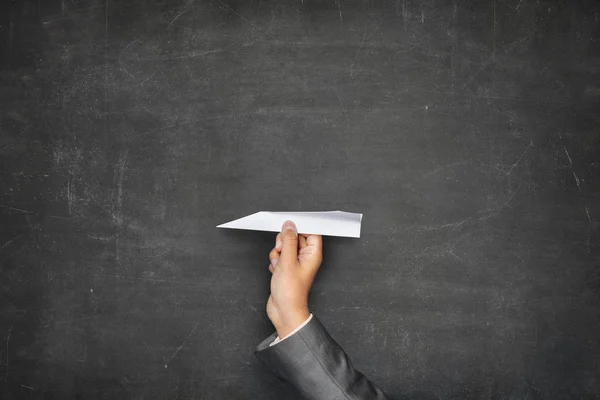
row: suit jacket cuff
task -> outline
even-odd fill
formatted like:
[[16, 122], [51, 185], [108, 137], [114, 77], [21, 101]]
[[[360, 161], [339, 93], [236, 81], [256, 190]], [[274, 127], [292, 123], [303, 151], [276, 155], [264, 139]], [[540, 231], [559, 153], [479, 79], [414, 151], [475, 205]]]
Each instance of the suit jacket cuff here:
[[279, 338], [279, 336], [277, 336], [275, 340], [269, 345], [272, 346], [292, 336], [293, 335], [305, 326], [312, 318], [313, 314], [311, 313], [310, 315], [304, 322], [283, 338]]
[[256, 347], [255, 354], [274, 374], [288, 382], [307, 399], [326, 399], [331, 400], [344, 399], [385, 399], [383, 392], [365, 378], [363, 374], [356, 370], [347, 356], [341, 348], [328, 333], [314, 314], [312, 319], [298, 332], [273, 346], [269, 346], [277, 336], [276, 332], [262, 342]]

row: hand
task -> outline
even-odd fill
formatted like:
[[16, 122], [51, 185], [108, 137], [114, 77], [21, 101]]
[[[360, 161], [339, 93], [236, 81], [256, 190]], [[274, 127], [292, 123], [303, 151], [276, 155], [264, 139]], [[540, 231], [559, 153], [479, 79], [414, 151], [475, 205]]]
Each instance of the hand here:
[[285, 337], [304, 322], [310, 315], [308, 308], [308, 295], [314, 279], [322, 261], [322, 237], [318, 235], [298, 235], [296, 226], [293, 222], [288, 220], [282, 225], [282, 232], [277, 235], [276, 244], [268, 256], [270, 260], [269, 269], [272, 273], [271, 286], [271, 294], [267, 303], [267, 315], [275, 327], [280, 338]]

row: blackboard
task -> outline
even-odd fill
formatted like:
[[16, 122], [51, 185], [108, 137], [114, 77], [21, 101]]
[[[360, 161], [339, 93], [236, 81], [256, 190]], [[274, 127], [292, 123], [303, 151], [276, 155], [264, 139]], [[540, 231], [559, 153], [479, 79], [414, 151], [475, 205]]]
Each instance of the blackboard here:
[[310, 307], [361, 370], [394, 399], [595, 398], [600, 395], [600, 234], [600, 119], [599, 7], [597, 2], [413, 0], [391, 1], [161, 1], [6, 1], [0, 13], [2, 42], [0, 130], [1, 134], [0, 241], [0, 387], [3, 399], [270, 399], [297, 398], [253, 357], [253, 349], [274, 330], [264, 312], [269, 289], [268, 254], [274, 243], [274, 234], [215, 229], [218, 224], [262, 210], [283, 211], [341, 210], [364, 213], [361, 239], [324, 238], [324, 262], [311, 294]]

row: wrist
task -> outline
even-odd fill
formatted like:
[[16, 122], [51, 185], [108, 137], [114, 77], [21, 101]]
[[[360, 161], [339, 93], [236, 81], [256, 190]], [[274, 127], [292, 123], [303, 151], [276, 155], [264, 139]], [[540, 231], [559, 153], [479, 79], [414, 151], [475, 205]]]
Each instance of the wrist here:
[[278, 324], [275, 325], [276, 330], [280, 340], [287, 336], [308, 319], [310, 315], [308, 308], [304, 308], [290, 313], [282, 317]]

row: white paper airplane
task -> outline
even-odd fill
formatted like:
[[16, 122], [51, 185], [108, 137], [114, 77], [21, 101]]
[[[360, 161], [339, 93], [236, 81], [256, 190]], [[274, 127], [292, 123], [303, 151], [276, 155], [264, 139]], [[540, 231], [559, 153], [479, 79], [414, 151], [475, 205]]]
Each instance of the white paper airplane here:
[[304, 234], [312, 234], [330, 236], [348, 237], [359, 238], [361, 226], [362, 214], [339, 211], [315, 212], [279, 212], [261, 211], [254, 214], [216, 226], [222, 228], [280, 232], [283, 224], [287, 220], [292, 220], [296, 225], [299, 233]]

